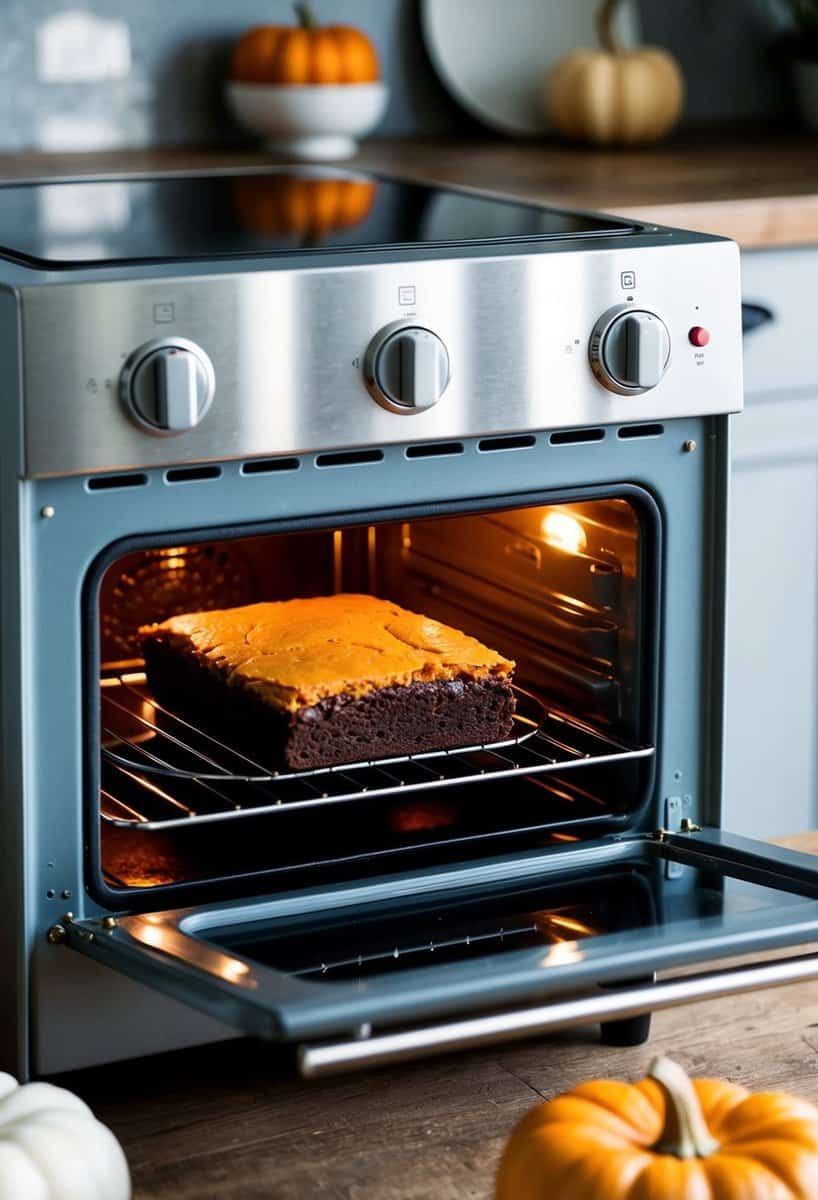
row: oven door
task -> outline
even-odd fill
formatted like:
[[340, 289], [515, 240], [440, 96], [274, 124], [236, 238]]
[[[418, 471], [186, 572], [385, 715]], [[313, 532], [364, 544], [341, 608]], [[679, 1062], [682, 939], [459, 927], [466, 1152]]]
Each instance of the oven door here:
[[[804, 946], [818, 937], [818, 871], [813, 858], [709, 829], [689, 833], [604, 841], [466, 866], [222, 905], [73, 922], [65, 928], [66, 942], [76, 949], [253, 1035], [301, 1043], [300, 1064], [304, 1074], [315, 1075], [635, 1015], [692, 1001], [818, 977], [818, 953], [757, 958], [757, 952]], [[745, 964], [654, 981], [654, 974], [739, 954]]]

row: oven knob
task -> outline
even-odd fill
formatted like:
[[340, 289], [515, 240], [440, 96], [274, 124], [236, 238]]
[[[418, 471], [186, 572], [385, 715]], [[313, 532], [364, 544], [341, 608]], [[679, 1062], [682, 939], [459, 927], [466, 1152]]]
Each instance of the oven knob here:
[[665, 373], [670, 359], [670, 335], [664, 322], [653, 312], [618, 306], [607, 311], [596, 324], [592, 334], [589, 351], [591, 366], [599, 382], [612, 391], [626, 395], [641, 394], [657, 386]]
[[189, 431], [199, 424], [212, 403], [215, 387], [214, 371], [210, 359], [202, 349], [186, 339], [161, 339], [144, 344], [127, 359], [120, 378], [120, 392], [122, 401], [130, 415], [144, 428], [155, 434], [167, 436]]
[[436, 404], [448, 386], [450, 375], [449, 357], [445, 345], [437, 335], [427, 328], [409, 323], [399, 322], [386, 327], [377, 334], [367, 349], [364, 365], [364, 374], [367, 386], [374, 399], [390, 411], [406, 415], [422, 411]]

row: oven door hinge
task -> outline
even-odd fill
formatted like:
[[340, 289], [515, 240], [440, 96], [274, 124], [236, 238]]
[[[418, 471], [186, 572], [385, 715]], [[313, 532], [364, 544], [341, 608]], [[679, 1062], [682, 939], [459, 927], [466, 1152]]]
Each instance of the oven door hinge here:
[[693, 806], [693, 799], [691, 794], [670, 796], [665, 799], [664, 806], [664, 825], [653, 834], [660, 841], [670, 834], [689, 833], [699, 832], [701, 828], [689, 816]]
[[[692, 820], [689, 814], [693, 806], [693, 799], [690, 794], [669, 796], [664, 801], [664, 824], [654, 835], [657, 840], [664, 841], [670, 834], [690, 834], [702, 831], [701, 827]], [[665, 877], [671, 879], [680, 877], [684, 871], [683, 864], [669, 860], [665, 864]]]

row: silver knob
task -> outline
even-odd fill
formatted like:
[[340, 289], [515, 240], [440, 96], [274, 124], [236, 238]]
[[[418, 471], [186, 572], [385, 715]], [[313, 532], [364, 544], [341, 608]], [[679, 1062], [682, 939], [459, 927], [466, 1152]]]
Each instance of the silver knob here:
[[120, 392], [122, 401], [131, 416], [144, 428], [158, 435], [173, 435], [191, 430], [201, 422], [212, 402], [215, 389], [215, 379], [212, 363], [204, 351], [194, 343], [182, 338], [154, 340], [141, 346], [126, 360], [120, 379]]
[[654, 312], [618, 306], [607, 311], [596, 324], [591, 337], [589, 353], [592, 368], [599, 381], [608, 389], [620, 394], [631, 395], [641, 394], [657, 386], [666, 371], [670, 358], [670, 335], [664, 323]]
[[364, 364], [364, 373], [368, 389], [379, 404], [393, 412], [405, 415], [425, 410], [437, 403], [448, 386], [450, 375], [449, 357], [445, 345], [437, 335], [425, 327], [399, 322], [382, 329], [368, 346]]

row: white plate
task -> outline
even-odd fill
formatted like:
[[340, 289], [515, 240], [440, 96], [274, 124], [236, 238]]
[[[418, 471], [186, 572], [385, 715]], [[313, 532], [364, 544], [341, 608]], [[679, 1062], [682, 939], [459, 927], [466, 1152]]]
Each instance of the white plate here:
[[[516, 136], [535, 136], [547, 130], [541, 103], [543, 77], [552, 63], [579, 45], [597, 45], [593, 16], [600, 0], [422, 0], [421, 21], [424, 39], [432, 62], [446, 88], [471, 114], [493, 129]], [[626, 45], [638, 42], [637, 22], [632, 0], [621, 7], [616, 28]]]

